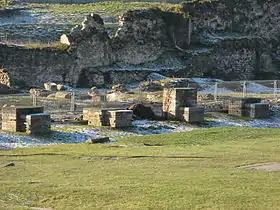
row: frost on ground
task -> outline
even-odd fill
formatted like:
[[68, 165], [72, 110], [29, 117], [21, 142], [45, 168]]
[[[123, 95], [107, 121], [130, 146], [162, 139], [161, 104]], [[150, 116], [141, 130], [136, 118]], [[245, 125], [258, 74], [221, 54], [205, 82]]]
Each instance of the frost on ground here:
[[213, 113], [211, 118], [204, 123], [199, 125], [192, 125], [180, 122], [171, 121], [137, 120], [133, 121], [133, 125], [131, 128], [119, 129], [115, 129], [107, 127], [103, 128], [99, 128], [86, 126], [80, 126], [76, 124], [53, 124], [53, 132], [49, 135], [39, 137], [34, 136], [10, 134], [4, 132], [0, 132], [0, 148], [32, 147], [36, 146], [56, 144], [79, 143], [84, 142], [90, 138], [109, 137], [111, 141], [115, 141], [115, 139], [128, 136], [137, 136], [155, 134], [163, 134], [175, 132], [185, 132], [197, 129], [205, 129], [213, 127], [226, 126], [238, 126], [258, 128], [280, 128], [280, 115], [277, 115], [277, 108], [275, 111], [276, 114], [266, 119], [240, 119], [223, 114], [217, 113]]
[[[113, 141], [117, 138], [128, 136], [144, 135], [177, 132], [189, 131], [200, 128], [197, 126], [189, 125], [178, 122], [161, 122], [149, 120], [135, 120], [133, 123], [133, 127], [129, 128], [122, 129], [102, 128], [94, 128], [78, 126], [73, 124], [59, 124], [53, 125], [53, 132], [49, 135], [39, 137], [39, 136], [18, 135], [14, 134], [9, 134], [4, 132], [0, 132], [0, 148], [32, 147], [35, 146], [56, 144], [75, 143], [80, 143], [85, 141], [91, 138], [105, 137], [109, 137]], [[65, 129], [69, 130], [68, 132], [64, 131]]]
[[212, 116], [216, 118], [211, 119], [211, 121], [207, 121], [206, 124], [207, 124], [211, 127], [226, 126], [248, 127], [257, 128], [280, 128], [280, 117], [278, 116], [271, 116], [270, 118], [264, 119], [240, 119], [223, 114], [217, 113], [213, 113]]

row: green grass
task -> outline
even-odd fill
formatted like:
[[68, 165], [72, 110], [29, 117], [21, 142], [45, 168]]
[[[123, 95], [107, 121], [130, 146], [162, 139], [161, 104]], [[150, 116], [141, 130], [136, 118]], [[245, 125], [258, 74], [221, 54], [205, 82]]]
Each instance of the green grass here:
[[90, 13], [98, 13], [104, 16], [117, 18], [120, 15], [129, 10], [147, 9], [148, 8], [157, 7], [163, 10], [175, 10], [175, 8], [180, 7], [181, 7], [180, 4], [175, 4], [156, 2], [128, 2], [116, 1], [113, 1], [109, 2], [100, 2], [89, 4], [33, 4], [30, 6], [35, 7], [47, 7], [49, 11], [56, 15], [68, 15], [72, 14], [79, 15], [86, 15]]
[[12, 0], [0, 0], [0, 8], [4, 8], [9, 6], [12, 2]]
[[[123, 138], [116, 143], [91, 145], [87, 144], [65, 145], [59, 145], [46, 147], [1, 151], [0, 160], [1, 166], [13, 162], [15, 167], [0, 167], [0, 206], [4, 209], [27, 209], [28, 206], [58, 209], [280, 209], [280, 187], [279, 172], [251, 171], [253, 170], [234, 168], [240, 165], [265, 162], [280, 162], [280, 129], [220, 128], [173, 134]], [[166, 144], [166, 146], [146, 147], [140, 145], [143, 143], [157, 143]], [[127, 145], [126, 148], [111, 147], [114, 145]], [[174, 158], [174, 156], [184, 156], [184, 158]]]

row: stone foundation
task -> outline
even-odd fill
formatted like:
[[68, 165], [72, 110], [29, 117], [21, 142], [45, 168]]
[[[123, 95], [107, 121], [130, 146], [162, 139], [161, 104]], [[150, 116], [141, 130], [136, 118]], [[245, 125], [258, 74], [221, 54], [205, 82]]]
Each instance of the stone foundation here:
[[40, 113], [36, 114], [31, 114], [26, 116], [26, 132], [29, 134], [45, 134], [50, 132], [51, 122], [50, 115], [46, 113]]
[[110, 111], [108, 112], [109, 116], [110, 126], [114, 128], [117, 128], [128, 127], [132, 126], [132, 119], [133, 111], [131, 110], [118, 110], [114, 111]]
[[43, 113], [43, 107], [36, 107], [20, 106], [16, 107], [14, 106], [12, 107], [3, 107], [2, 110], [2, 130], [14, 132], [26, 132], [26, 116], [32, 114]]
[[163, 96], [163, 112], [166, 118], [169, 119], [176, 120], [180, 120], [181, 118], [180, 108], [185, 107], [195, 107], [197, 103], [197, 90], [194, 88], [172, 88], [170, 89], [164, 89]]
[[204, 121], [204, 108], [202, 107], [183, 107], [185, 108], [180, 108], [181, 114], [182, 112], [181, 117], [182, 121], [184, 121], [190, 123], [199, 123]]
[[264, 118], [268, 117], [269, 113], [269, 105], [265, 103], [259, 103], [261, 102], [261, 98], [232, 98], [229, 103], [228, 112], [229, 115], [238, 116], [248, 117], [253, 118]]
[[110, 124], [108, 114], [108, 110], [104, 109], [100, 110], [96, 110], [96, 108], [84, 108], [83, 111], [83, 120], [88, 121], [88, 125], [95, 126], [109, 126]]

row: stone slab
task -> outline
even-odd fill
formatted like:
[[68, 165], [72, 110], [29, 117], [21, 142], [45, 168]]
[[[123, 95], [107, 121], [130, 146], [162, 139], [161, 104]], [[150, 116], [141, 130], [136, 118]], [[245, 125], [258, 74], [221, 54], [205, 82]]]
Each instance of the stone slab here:
[[202, 107], [182, 107], [184, 108], [180, 108], [181, 114], [182, 114], [181, 119], [182, 120], [189, 123], [199, 123], [204, 121], [204, 108]]
[[37, 113], [35, 114], [31, 114], [26, 116], [26, 132], [29, 134], [45, 134], [50, 132], [51, 122], [51, 118], [49, 114], [45, 113]]

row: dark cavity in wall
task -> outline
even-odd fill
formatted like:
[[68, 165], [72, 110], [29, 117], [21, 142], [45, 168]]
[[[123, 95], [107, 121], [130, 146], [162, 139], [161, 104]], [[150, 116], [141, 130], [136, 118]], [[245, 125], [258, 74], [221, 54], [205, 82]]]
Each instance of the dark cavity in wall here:
[[105, 84], [111, 84], [112, 82], [112, 81], [111, 77], [110, 72], [105, 72], [104, 74], [103, 72], [104, 80]]
[[85, 69], [83, 69], [80, 74], [79, 77], [76, 87], [81, 88], [90, 88], [90, 84], [89, 84], [90, 82], [87, 74], [87, 70]]

